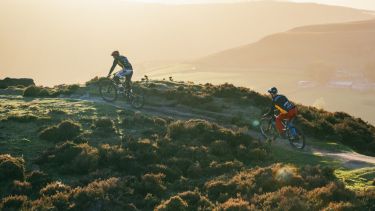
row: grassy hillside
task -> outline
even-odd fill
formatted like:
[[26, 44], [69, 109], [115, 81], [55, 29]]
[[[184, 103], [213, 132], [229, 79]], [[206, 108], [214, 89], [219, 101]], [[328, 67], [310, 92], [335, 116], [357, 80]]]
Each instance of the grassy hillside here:
[[[0, 94], [0, 193], [2, 210], [22, 209], [27, 210], [173, 210], [249, 210], [266, 209], [297, 210], [344, 209], [367, 210], [375, 209], [374, 171], [371, 167], [353, 171], [340, 167], [336, 160], [276, 145], [269, 146], [261, 144], [251, 130], [255, 129], [263, 108], [270, 103], [268, 98], [250, 90], [229, 85], [214, 86], [210, 84], [200, 85], [179, 82], [153, 81], [135, 84], [144, 88], [147, 98], [146, 107], [139, 111], [132, 110], [121, 101], [115, 104], [109, 104], [98, 100], [95, 86], [96, 80], [92, 80], [85, 86], [61, 86], [53, 88], [9, 88]], [[353, 147], [362, 152], [370, 154], [374, 139], [374, 127], [343, 113], [331, 113], [301, 106], [300, 124], [307, 133], [321, 139], [322, 146], [327, 140]]]

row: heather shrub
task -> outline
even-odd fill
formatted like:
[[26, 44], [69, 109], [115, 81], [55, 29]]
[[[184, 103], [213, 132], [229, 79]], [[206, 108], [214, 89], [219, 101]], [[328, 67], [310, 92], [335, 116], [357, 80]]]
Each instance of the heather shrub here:
[[373, 155], [373, 150], [371, 150], [375, 148], [375, 127], [367, 123], [360, 119], [351, 116], [345, 113], [341, 112], [330, 113], [323, 110], [320, 110], [313, 107], [308, 107], [300, 105], [298, 107], [299, 116], [298, 117], [298, 124], [303, 130], [307, 135], [319, 138], [328, 138], [336, 140], [354, 149], [366, 154]]
[[148, 139], [140, 139], [142, 140], [128, 142], [128, 145], [129, 149], [133, 152], [135, 157], [139, 163], [145, 164], [149, 164], [158, 162], [159, 158], [159, 156], [157, 152], [158, 148], [158, 146], [152, 141]]
[[209, 153], [210, 153], [221, 158], [221, 159], [225, 160], [226, 158], [229, 159], [233, 157], [232, 152], [232, 150], [229, 144], [225, 141], [219, 140], [215, 140], [217, 141], [212, 142], [209, 147]]
[[32, 85], [32, 86], [27, 87], [24, 91], [23, 94], [24, 97], [48, 97], [50, 96], [50, 92], [45, 88]]
[[137, 165], [138, 167], [134, 154], [129, 149], [118, 146], [117, 145], [111, 146], [107, 144], [106, 144], [99, 146], [99, 163], [101, 167], [106, 167], [111, 166], [120, 171], [135, 172], [137, 172], [138, 168]]
[[41, 171], [32, 171], [26, 175], [26, 181], [28, 181], [32, 186], [32, 188], [34, 192], [38, 191], [43, 187], [48, 184], [51, 180], [49, 176], [45, 173]]
[[28, 182], [24, 181], [14, 180], [10, 190], [12, 195], [30, 195], [32, 192], [32, 185]]
[[356, 193], [356, 196], [360, 203], [358, 203], [357, 209], [360, 210], [375, 210], [375, 193], [374, 189], [364, 189], [366, 190], [362, 190]]
[[11, 155], [7, 154], [0, 154], [0, 182], [5, 181], [9, 181], [18, 180], [23, 181], [25, 177], [25, 171], [24, 162], [23, 158], [12, 157]]
[[182, 199], [182, 198], [178, 196], [174, 196], [163, 202], [160, 205], [155, 208], [155, 211], [174, 211], [178, 210], [181, 211], [189, 211], [187, 202]]
[[78, 84], [74, 84], [70, 85], [61, 85], [55, 86], [53, 91], [52, 91], [50, 95], [53, 97], [57, 97], [61, 95], [71, 95], [78, 91], [80, 89], [80, 85]]
[[72, 194], [73, 210], [99, 210], [103, 209], [110, 210], [121, 210], [122, 200], [118, 197], [126, 193], [120, 188], [122, 185], [120, 179], [116, 178], [110, 178], [106, 180], [98, 180], [91, 183], [84, 187], [79, 187], [72, 190]]
[[186, 191], [178, 194], [178, 196], [182, 199], [187, 202], [188, 206], [188, 210], [212, 210], [214, 206], [214, 205], [207, 197], [203, 195], [196, 189], [193, 191]]
[[27, 114], [25, 115], [9, 115], [7, 118], [8, 121], [12, 121], [22, 123], [32, 122], [36, 121], [40, 119], [39, 117], [31, 114]]
[[182, 171], [179, 170], [179, 169], [168, 166], [170, 165], [158, 164], [152, 164], [147, 166], [146, 171], [150, 173], [157, 174], [161, 173], [165, 175], [165, 176], [164, 180], [167, 182], [173, 182], [180, 178], [182, 175]]
[[38, 199], [32, 202], [32, 210], [72, 210], [73, 205], [70, 200], [71, 200], [71, 194], [69, 194], [65, 192], [58, 192], [53, 195], [47, 196], [43, 195]]
[[39, 137], [42, 139], [53, 142], [57, 142], [71, 140], [77, 137], [81, 132], [81, 125], [72, 121], [68, 120], [62, 122], [57, 125], [49, 127], [40, 132]]
[[156, 210], [173, 210], [174, 207], [178, 210], [181, 208], [187, 210], [199, 210], [206, 211], [213, 210], [214, 206], [214, 204], [207, 199], [208, 198], [204, 196], [197, 190], [193, 190], [195, 191], [189, 191], [183, 192], [171, 197], [168, 199], [164, 201], [156, 207]]
[[144, 174], [141, 178], [141, 180], [138, 188], [137, 189], [141, 194], [146, 195], [147, 193], [151, 193], [157, 195], [155, 196], [159, 196], [163, 194], [163, 193], [166, 189], [166, 187], [163, 181], [165, 177], [165, 175], [161, 173], [157, 174], [150, 173], [148, 174]]
[[97, 149], [85, 143], [86, 144], [80, 144], [78, 145], [81, 150], [81, 151], [72, 161], [70, 165], [67, 169], [68, 173], [70, 171], [81, 174], [90, 172], [90, 171], [94, 170], [98, 167], [99, 159], [99, 153]]
[[0, 210], [6, 211], [25, 210], [29, 209], [30, 203], [27, 196], [21, 195], [16, 195], [14, 196], [9, 196], [2, 199], [0, 206]]
[[253, 206], [247, 201], [244, 200], [240, 198], [230, 198], [230, 199], [216, 207], [215, 208], [214, 210], [217, 211], [244, 211], [255, 210]]
[[174, 100], [179, 104], [196, 107], [199, 107], [203, 108], [205, 107], [201, 105], [206, 105], [211, 103], [213, 102], [213, 98], [209, 95], [201, 94], [196, 94], [192, 92], [189, 90], [184, 90], [178, 89], [176, 90], [167, 90], [164, 95], [166, 99], [170, 100]]
[[246, 95], [249, 90], [249, 89], [242, 87], [237, 87], [232, 84], [224, 83], [226, 84], [219, 85], [214, 87], [213, 91], [213, 95], [217, 97], [226, 98], [234, 98], [238, 99]]
[[355, 196], [354, 192], [350, 191], [351, 190], [346, 189], [343, 183], [333, 182], [331, 182], [331, 183], [325, 186], [317, 188], [309, 192], [307, 195], [311, 204], [311, 207], [313, 207], [316, 209], [321, 209], [328, 205], [330, 202], [349, 201], [353, 200]]
[[318, 166], [320, 165], [314, 166], [307, 165], [302, 167], [301, 168], [299, 172], [304, 181], [304, 187], [309, 190], [314, 188], [321, 187], [326, 185], [335, 179], [334, 172], [333, 174], [333, 169], [329, 167], [324, 167]]
[[250, 197], [255, 194], [260, 194], [268, 192], [272, 192], [276, 191], [280, 188], [286, 186], [302, 186], [304, 183], [303, 178], [300, 176], [298, 171], [295, 167], [287, 165], [276, 164], [269, 167], [259, 168], [255, 168], [240, 172], [230, 177], [218, 177], [207, 181], [204, 186], [207, 192], [209, 197], [212, 201], [216, 200], [220, 202], [224, 202], [230, 198], [235, 198], [239, 194]]
[[72, 189], [71, 187], [62, 183], [58, 181], [56, 181], [51, 183], [50, 183], [45, 187], [40, 190], [40, 195], [47, 196], [52, 196], [58, 193], [69, 193]]
[[209, 144], [214, 141], [219, 140], [227, 141], [231, 146], [236, 145], [242, 143], [251, 144], [253, 139], [249, 136], [243, 134], [237, 133], [233, 131], [219, 126], [219, 125], [207, 121], [205, 120], [193, 119], [186, 121], [177, 121], [172, 123], [168, 126], [167, 137], [173, 140], [185, 141], [189, 141], [190, 144]]
[[99, 153], [97, 149], [86, 144], [76, 144], [70, 141], [63, 143], [50, 150], [45, 152], [40, 156], [36, 159], [36, 163], [43, 164], [48, 164], [54, 167], [58, 167], [58, 171], [65, 173], [76, 173], [80, 174], [87, 173], [97, 168], [99, 161]]
[[232, 173], [238, 171], [239, 171], [244, 168], [244, 164], [241, 162], [237, 160], [233, 160], [235, 161], [230, 161], [222, 162], [212, 161], [209, 165], [206, 171], [208, 175], [221, 175], [227, 173]]
[[261, 195], [255, 195], [251, 200], [255, 206], [259, 210], [278, 210], [282, 211], [287, 210], [292, 211], [292, 210], [296, 211], [303, 210], [311, 210], [306, 202], [307, 201], [306, 192], [303, 188], [286, 186], [277, 191], [273, 192], [269, 192]]
[[355, 208], [352, 203], [348, 202], [330, 202], [327, 207], [321, 210], [326, 211], [350, 211], [355, 210]]
[[109, 118], [101, 118], [95, 120], [93, 125], [92, 127], [94, 130], [95, 134], [102, 136], [109, 136], [115, 132], [115, 129], [113, 120]]
[[5, 79], [1, 80], [0, 81], [0, 89], [4, 89], [10, 86], [25, 87], [31, 86], [35, 84], [33, 80], [34, 79], [24, 78], [12, 78], [6, 77]]

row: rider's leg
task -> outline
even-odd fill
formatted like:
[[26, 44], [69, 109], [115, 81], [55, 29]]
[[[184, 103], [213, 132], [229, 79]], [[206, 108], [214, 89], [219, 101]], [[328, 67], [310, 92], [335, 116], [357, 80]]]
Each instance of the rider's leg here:
[[276, 118], [275, 120], [277, 131], [278, 129], [279, 134], [283, 134], [284, 132], [284, 127], [282, 123], [283, 118], [284, 119], [287, 119], [288, 118], [287, 113], [283, 114], [279, 114]]
[[287, 114], [287, 118], [289, 123], [290, 123], [294, 120], [297, 115], [298, 111], [297, 112], [297, 108], [294, 108], [290, 110]]
[[122, 71], [117, 72], [114, 77], [114, 81], [118, 84], [122, 83], [120, 82], [120, 78], [123, 78], [124, 76], [124, 70], [120, 70]]
[[128, 91], [131, 87], [131, 80], [133, 73], [133, 71], [129, 71], [129, 73], [124, 77], [126, 77], [125, 86]]

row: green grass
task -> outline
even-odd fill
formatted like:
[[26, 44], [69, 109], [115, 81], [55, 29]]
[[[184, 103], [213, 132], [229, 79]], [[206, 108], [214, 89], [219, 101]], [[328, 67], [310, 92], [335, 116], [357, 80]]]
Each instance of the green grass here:
[[315, 155], [308, 152], [295, 149], [294, 149], [290, 146], [285, 146], [285, 147], [273, 144], [271, 147], [272, 158], [273, 158], [272, 162], [276, 162], [289, 163], [299, 166], [310, 165], [315, 165], [328, 166], [334, 168], [339, 167], [341, 163], [337, 160], [327, 157], [319, 155]]
[[352, 170], [344, 169], [343, 168], [335, 170], [335, 175], [343, 181], [348, 188], [356, 190], [359, 189], [373, 189], [375, 192], [375, 186], [374, 182], [375, 174], [375, 167], [367, 167], [369, 168], [364, 168]]
[[322, 141], [321, 140], [309, 139], [309, 145], [313, 146], [314, 147], [318, 147], [316, 148], [322, 149], [333, 152], [353, 152], [353, 150], [347, 146], [344, 145], [339, 143], [340, 142], [330, 140]]

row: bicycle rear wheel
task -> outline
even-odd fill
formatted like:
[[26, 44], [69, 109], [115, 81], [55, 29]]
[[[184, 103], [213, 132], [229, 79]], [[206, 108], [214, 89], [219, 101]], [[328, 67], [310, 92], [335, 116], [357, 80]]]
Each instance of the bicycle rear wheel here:
[[272, 119], [266, 118], [265, 118], [260, 121], [260, 130], [262, 135], [268, 140], [273, 141], [275, 140], [277, 136], [277, 132], [273, 124], [273, 123]]
[[104, 100], [108, 102], [112, 102], [116, 100], [118, 96], [117, 87], [113, 82], [112, 80], [104, 80], [99, 83], [99, 91], [101, 96]]
[[138, 87], [133, 87], [130, 93], [130, 98], [129, 98], [131, 106], [137, 109], [142, 108], [144, 105], [144, 94], [142, 89]]
[[[305, 136], [301, 130], [295, 127], [294, 128], [296, 130], [296, 134], [297, 135], [293, 136], [290, 134], [288, 139], [290, 143], [293, 147], [298, 149], [302, 149], [304, 148], [306, 143]], [[292, 129], [293, 129], [292, 127], [290, 130]], [[290, 131], [288, 132], [291, 133]]]

